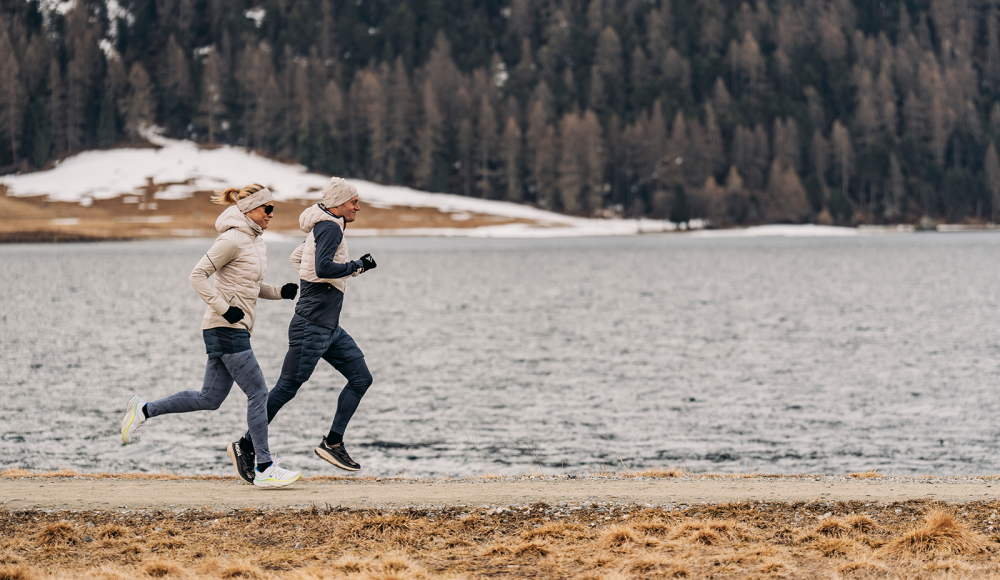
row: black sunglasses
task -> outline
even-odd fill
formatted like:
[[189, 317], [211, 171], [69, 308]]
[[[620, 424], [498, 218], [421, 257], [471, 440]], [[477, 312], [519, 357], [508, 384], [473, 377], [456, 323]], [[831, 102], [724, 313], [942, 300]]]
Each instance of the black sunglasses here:
[[271, 205], [265, 205], [267, 206], [262, 206], [264, 207], [264, 211], [266, 215], [270, 215], [273, 211], [275, 206]]

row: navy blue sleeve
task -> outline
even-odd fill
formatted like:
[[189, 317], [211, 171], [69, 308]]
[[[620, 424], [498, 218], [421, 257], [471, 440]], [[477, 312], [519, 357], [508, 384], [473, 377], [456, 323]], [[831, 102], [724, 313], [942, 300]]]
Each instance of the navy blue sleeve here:
[[343, 237], [343, 233], [339, 225], [326, 221], [322, 221], [315, 226], [313, 231], [316, 245], [315, 260], [315, 271], [320, 278], [333, 279], [349, 276], [359, 269], [358, 263], [354, 261], [342, 264], [334, 261], [334, 257]]

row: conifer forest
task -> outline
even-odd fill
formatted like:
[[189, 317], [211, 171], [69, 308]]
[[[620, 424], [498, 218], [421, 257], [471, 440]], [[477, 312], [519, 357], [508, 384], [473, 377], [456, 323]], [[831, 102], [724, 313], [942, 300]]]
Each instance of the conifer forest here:
[[511, 200], [576, 215], [668, 218], [679, 222], [702, 217], [721, 225], [779, 222], [845, 224], [913, 223], [925, 216], [954, 223], [1000, 220], [1000, 2], [993, 0], [73, 0], [0, 0], [0, 172], [34, 171], [81, 150], [143, 144], [145, 127], [158, 126], [170, 137], [242, 146], [325, 173], [476, 197]]

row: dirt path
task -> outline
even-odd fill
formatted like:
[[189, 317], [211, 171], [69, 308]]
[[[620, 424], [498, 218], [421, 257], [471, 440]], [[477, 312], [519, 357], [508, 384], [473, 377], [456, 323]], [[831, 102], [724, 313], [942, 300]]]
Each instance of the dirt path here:
[[303, 481], [281, 490], [263, 490], [231, 481], [196, 480], [150, 480], [28, 477], [0, 480], [0, 509], [106, 510], [211, 508], [340, 506], [366, 508], [372, 507], [522, 505], [538, 502], [614, 502], [673, 506], [753, 500], [783, 502], [812, 501], [857, 501], [891, 503], [917, 499], [962, 503], [998, 499], [1000, 480], [973, 478], [921, 479], [904, 478], [854, 479], [839, 477], [801, 478], [664, 478], [660, 479], [570, 478], [436, 481], [418, 480], [355, 481]]

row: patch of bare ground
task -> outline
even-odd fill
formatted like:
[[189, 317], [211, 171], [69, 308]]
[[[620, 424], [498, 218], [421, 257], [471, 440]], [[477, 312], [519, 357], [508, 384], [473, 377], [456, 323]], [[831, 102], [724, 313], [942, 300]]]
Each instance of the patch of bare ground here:
[[[14, 197], [0, 194], [0, 243], [66, 242], [199, 237], [215, 238], [218, 234], [213, 224], [224, 207], [211, 202], [212, 191], [200, 191], [185, 199], [160, 199], [156, 195], [179, 183], [150, 183], [131, 194], [107, 199], [92, 200], [86, 206], [79, 203], [53, 201], [46, 196]], [[362, 198], [362, 210], [352, 228], [385, 230], [399, 235], [412, 228], [455, 228], [459, 229], [527, 222], [519, 219], [463, 212], [447, 212], [425, 207], [378, 207], [366, 204]], [[277, 202], [268, 231], [293, 235], [301, 234], [298, 223], [300, 212], [317, 199]]]
[[85, 511], [42, 512], [0, 510], [0, 580], [83, 578], [179, 578], [315, 579], [323, 578], [382, 579], [467, 578], [471, 577], [596, 579], [601, 578], [1000, 578], [998, 538], [984, 534], [994, 524], [1000, 501], [953, 504], [913, 500], [902, 504], [851, 502], [774, 503], [745, 502], [695, 506], [682, 511], [632, 505], [549, 505], [511, 506], [506, 509], [464, 508], [377, 510], [330, 507], [301, 510], [279, 509]]

